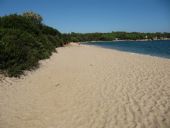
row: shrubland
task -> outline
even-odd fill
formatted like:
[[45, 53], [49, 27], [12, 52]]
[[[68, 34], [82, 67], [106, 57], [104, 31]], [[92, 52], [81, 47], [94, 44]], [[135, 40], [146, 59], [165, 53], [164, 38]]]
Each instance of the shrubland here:
[[43, 18], [40, 15], [33, 12], [27, 12], [20, 15], [16, 14], [12, 14], [7, 16], [4, 16], [0, 17], [0, 71], [9, 76], [19, 76], [24, 73], [22, 72], [25, 70], [30, 70], [35, 68], [39, 66], [38, 65], [39, 60], [49, 58], [53, 51], [54, 52], [55, 52], [55, 48], [58, 47], [63, 46], [65, 39], [64, 39], [62, 34], [57, 30], [42, 23]]

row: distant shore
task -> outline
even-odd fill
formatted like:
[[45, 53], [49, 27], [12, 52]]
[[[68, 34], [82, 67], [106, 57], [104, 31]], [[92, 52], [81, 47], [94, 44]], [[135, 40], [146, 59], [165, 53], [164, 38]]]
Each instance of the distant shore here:
[[[147, 39], [133, 40], [117, 40], [103, 41], [92, 41], [80, 42], [81, 43], [94, 42], [116, 42], [129, 41], [159, 41], [170, 40], [170, 38], [166, 38], [168, 39], [157, 39], [155, 40]], [[78, 42], [73, 42], [76, 43]]]

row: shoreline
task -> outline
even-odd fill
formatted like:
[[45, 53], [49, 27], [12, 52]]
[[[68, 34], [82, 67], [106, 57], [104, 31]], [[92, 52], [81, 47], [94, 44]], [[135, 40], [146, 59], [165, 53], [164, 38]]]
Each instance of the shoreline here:
[[[62, 48], [69, 47], [79, 46], [82, 47], [80, 46], [90, 47], [99, 48], [109, 50], [111, 50], [124, 53], [134, 55], [147, 57], [151, 57], [161, 59], [170, 60], [170, 58], [159, 56], [152, 55], [148, 54], [133, 52], [129, 51], [125, 51], [116, 49], [108, 48], [100, 46], [92, 45], [83, 44], [82, 42], [69, 42], [68, 44], [64, 45], [64, 47]], [[37, 70], [39, 70], [41, 68], [42, 62], [48, 62], [49, 60], [52, 56], [51, 54], [51, 57], [47, 59], [41, 60], [39, 61], [40, 65], [39, 65], [40, 67], [33, 70], [25, 70], [23, 74], [18, 78], [19, 77], [11, 77], [4, 75], [1, 71], [0, 74], [0, 83], [2, 79], [7, 78], [17, 80], [17, 79], [21, 79], [25, 77], [27, 77], [27, 75], [31, 74]], [[62, 47], [59, 47], [55, 49], [59, 49]], [[109, 40], [108, 42], [110, 42]], [[53, 54], [55, 54], [54, 52]]]
[[[163, 59], [170, 60], [170, 58], [166, 57], [153, 55], [149, 54], [141, 53], [131, 51], [127, 51], [123, 50], [125, 51], [121, 50], [115, 49], [103, 47], [101, 46], [91, 45], [89, 46], [95, 47], [106, 49], [116, 51], [125, 53], [130, 54], [138, 55], [141, 56], [145, 56], [157, 58]], [[83, 45], [88, 46], [90, 45], [85, 44], [81, 44]]]
[[[88, 43], [93, 42], [91, 43], [96, 42], [119, 42], [128, 41], [126, 42], [131, 41], [135, 41], [133, 42], [137, 41], [139, 41], [143, 42], [141, 41], [145, 42], [150, 41], [150, 42], [155, 41], [170, 41], [170, 39], [163, 39], [157, 40], [153, 40], [145, 39], [147, 40], [143, 39], [144, 40], [117, 40], [103, 41], [91, 41], [79, 42], [83, 44], [84, 43]], [[76, 43], [75, 41], [74, 43]]]
[[161, 127], [168, 128], [170, 125], [170, 112], [168, 108], [170, 104], [169, 98], [170, 68], [170, 60], [162, 58], [149, 56], [138, 54], [132, 54], [121, 51], [114, 50], [81, 44], [81, 45], [72, 43], [64, 47], [57, 48], [58, 53], [54, 53], [49, 59], [40, 61], [40, 68], [34, 71], [28, 72], [28, 74], [21, 79], [6, 78], [0, 82], [0, 127], [7, 128], [29, 127], [33, 128], [42, 127], [49, 127], [54, 128], [58, 127], [67, 128], [85, 128], [106, 127], [110, 128], [114, 126], [117, 128], [127, 127]]
[[[154, 53], [150, 52], [146, 52], [148, 51], [143, 52], [139, 50], [135, 50], [126, 48], [122, 49], [120, 47], [120, 49], [113, 46], [113, 48], [111, 45], [106, 47], [106, 46], [99, 45], [95, 44], [92, 43], [94, 42], [90, 43], [92, 42], [87, 42], [85, 43], [81, 43], [82, 45], [86, 45], [100, 47], [101, 48], [110, 49], [123, 52], [134, 54], [147, 55], [153, 57], [157, 57], [161, 58], [170, 59], [170, 55], [166, 53], [167, 54], [163, 53], [159, 53], [158, 51], [158, 53], [155, 51], [152, 52]], [[109, 42], [111, 43], [111, 41], [106, 41], [106, 43]], [[98, 42], [99, 41], [95, 42], [98, 43]], [[150, 50], [152, 50], [151, 48]], [[99, 42], [100, 44], [100, 41]]]

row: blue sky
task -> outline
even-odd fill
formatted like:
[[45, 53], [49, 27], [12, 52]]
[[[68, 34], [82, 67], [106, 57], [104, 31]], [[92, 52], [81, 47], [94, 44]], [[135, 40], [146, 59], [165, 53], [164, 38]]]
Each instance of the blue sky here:
[[7, 15], [13, 13], [21, 13], [25, 11], [34, 11], [38, 13], [43, 16], [44, 21], [43, 22], [48, 25], [58, 29], [59, 31], [64, 32], [80, 32], [84, 33], [89, 32], [101, 32], [122, 31], [126, 31], [130, 32], [134, 31], [143, 32], [170, 32], [170, 0], [0, 0], [0, 16]]

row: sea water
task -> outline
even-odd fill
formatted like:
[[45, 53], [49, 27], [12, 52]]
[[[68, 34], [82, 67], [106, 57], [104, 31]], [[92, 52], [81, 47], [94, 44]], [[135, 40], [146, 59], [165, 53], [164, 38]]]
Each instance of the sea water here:
[[158, 40], [154, 41], [117, 41], [113, 42], [115, 41], [110, 42], [106, 41], [105, 43], [105, 41], [101, 42], [89, 42], [85, 44], [99, 46], [101, 47], [113, 49], [135, 53], [146, 54], [148, 55], [162, 57], [170, 59], [170, 40]]

